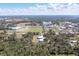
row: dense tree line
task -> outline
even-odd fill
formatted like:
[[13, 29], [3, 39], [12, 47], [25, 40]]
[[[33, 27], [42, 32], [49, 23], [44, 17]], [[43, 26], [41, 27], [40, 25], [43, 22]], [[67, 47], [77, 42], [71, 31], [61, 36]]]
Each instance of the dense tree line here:
[[4, 33], [0, 34], [0, 55], [7, 56], [5, 55], [10, 56], [46, 56], [61, 55], [79, 55], [79, 43], [77, 46], [73, 47], [69, 44], [69, 42], [70, 36], [63, 34], [56, 35], [56, 33], [54, 31], [50, 30], [48, 32], [44, 34], [44, 36], [45, 38], [43, 43], [39, 42], [38, 44], [34, 45], [32, 43], [32, 39], [33, 35], [37, 35], [40, 33], [34, 33], [36, 32], [31, 33], [33, 32], [29, 32], [27, 33], [22, 35], [22, 38], [18, 39], [16, 37], [16, 33], [15, 31], [12, 35], [8, 36], [8, 38], [5, 37], [7, 36], [5, 30]]

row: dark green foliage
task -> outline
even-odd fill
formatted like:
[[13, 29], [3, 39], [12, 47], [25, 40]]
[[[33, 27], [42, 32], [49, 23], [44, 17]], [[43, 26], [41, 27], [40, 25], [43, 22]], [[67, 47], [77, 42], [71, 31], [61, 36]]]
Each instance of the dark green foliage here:
[[[31, 43], [33, 35], [38, 35], [39, 33], [32, 32], [34, 33], [32, 33], [30, 32], [22, 35], [22, 38], [18, 39], [17, 40], [16, 35], [15, 31], [14, 34], [10, 35], [6, 40], [4, 40], [5, 36], [0, 36], [0, 55], [5, 56], [46, 56], [61, 55], [79, 55], [79, 47], [78, 49], [79, 45], [78, 44], [75, 48], [71, 47], [71, 44], [70, 46], [69, 41], [70, 37], [69, 36], [64, 34], [62, 35], [63, 34], [56, 35], [54, 31], [50, 30], [45, 34], [44, 35], [45, 38], [43, 43], [40, 42], [36, 45], [32, 45], [32, 41]], [[5, 35], [5, 34], [6, 33], [2, 34]], [[1, 33], [0, 35], [2, 35]]]

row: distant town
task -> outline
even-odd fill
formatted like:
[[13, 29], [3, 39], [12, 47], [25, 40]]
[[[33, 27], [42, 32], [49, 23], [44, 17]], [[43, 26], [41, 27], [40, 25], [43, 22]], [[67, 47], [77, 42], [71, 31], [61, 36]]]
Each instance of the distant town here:
[[[56, 55], [79, 55], [79, 51], [78, 53], [79, 47], [79, 22], [75, 20], [75, 17], [74, 20], [76, 21], [71, 20], [73, 19], [69, 20], [71, 19], [65, 21], [64, 19], [66, 18], [60, 18], [60, 20], [52, 20], [52, 19], [56, 19], [56, 18], [52, 16], [48, 18], [42, 16], [43, 17], [43, 19], [42, 19], [40, 15], [38, 18], [36, 15], [36, 18], [22, 17], [11, 17], [13, 18], [7, 17], [8, 18], [4, 17], [1, 17], [0, 20], [0, 55], [33, 55], [31, 56], [36, 55], [40, 56], [42, 55], [46, 55], [44, 56], [49, 55], [47, 56]], [[59, 19], [59, 17], [57, 18]], [[44, 19], [45, 18], [45, 20], [43, 20]], [[66, 19], [68, 19], [67, 17]]]

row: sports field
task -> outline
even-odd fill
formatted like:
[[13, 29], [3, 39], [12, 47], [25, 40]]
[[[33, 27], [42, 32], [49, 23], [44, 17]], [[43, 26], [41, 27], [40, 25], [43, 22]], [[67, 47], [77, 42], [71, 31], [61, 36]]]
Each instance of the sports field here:
[[[22, 33], [33, 32], [37, 32], [41, 33], [43, 30], [43, 28], [38, 26], [28, 26], [20, 29], [14, 30], [5, 30], [7, 33], [14, 33], [12, 32], [16, 31], [16, 33]], [[4, 30], [0, 30], [0, 33], [3, 33], [4, 31]]]
[[[17, 33], [22, 33], [33, 32], [37, 32], [42, 33], [43, 32], [43, 28], [40, 26], [27, 26], [25, 27], [20, 29], [14, 30], [5, 30], [7, 33], [13, 33], [15, 31]], [[52, 31], [59, 32], [58, 28], [52, 28]], [[0, 30], [0, 33], [3, 33], [4, 31], [4, 30]]]
[[38, 27], [30, 27], [28, 28], [28, 32], [40, 32], [40, 33], [44, 30], [42, 29], [44, 28], [40, 27], [36, 26]]

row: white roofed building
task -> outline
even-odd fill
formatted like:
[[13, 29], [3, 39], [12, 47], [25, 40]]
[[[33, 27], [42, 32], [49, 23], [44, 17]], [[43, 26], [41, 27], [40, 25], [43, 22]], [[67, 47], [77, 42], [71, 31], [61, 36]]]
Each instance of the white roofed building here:
[[42, 36], [39, 36], [38, 35], [37, 40], [43, 42], [44, 41], [44, 37], [41, 35]]

